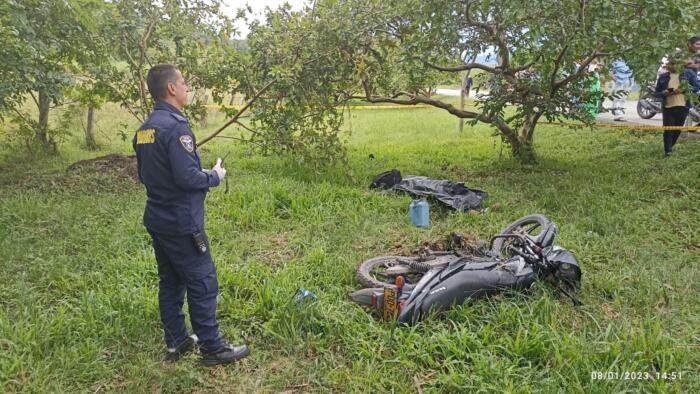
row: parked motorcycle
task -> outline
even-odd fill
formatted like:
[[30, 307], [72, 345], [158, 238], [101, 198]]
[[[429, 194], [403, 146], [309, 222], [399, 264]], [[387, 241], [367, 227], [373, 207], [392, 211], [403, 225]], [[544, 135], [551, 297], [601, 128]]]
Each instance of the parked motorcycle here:
[[357, 272], [359, 282], [372, 287], [359, 290], [351, 294], [351, 298], [358, 303], [381, 312], [385, 319], [397, 318], [400, 323], [413, 324], [432, 312], [444, 311], [454, 305], [507, 290], [527, 291], [538, 279], [545, 279], [577, 303], [575, 292], [580, 286], [581, 272], [578, 261], [570, 251], [554, 245], [557, 229], [556, 225], [543, 215], [535, 214], [526, 216], [512, 223], [491, 240], [490, 248], [481, 255], [465, 256], [458, 252], [440, 252], [410, 257], [390, 256], [374, 258], [361, 264]]
[[646, 89], [646, 93], [642, 94], [640, 93], [640, 97], [637, 104], [637, 112], [640, 117], [644, 119], [649, 119], [653, 118], [656, 114], [662, 112], [662, 98], [654, 96], [655, 86], [649, 85]]

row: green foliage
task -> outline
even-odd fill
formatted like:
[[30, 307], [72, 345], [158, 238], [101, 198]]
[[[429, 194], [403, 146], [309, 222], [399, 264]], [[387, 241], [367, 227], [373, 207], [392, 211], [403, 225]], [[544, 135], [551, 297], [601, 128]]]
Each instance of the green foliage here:
[[[50, 102], [56, 104], [62, 100], [65, 88], [74, 83], [74, 76], [71, 71], [72, 65], [90, 60], [90, 46], [87, 32], [88, 27], [73, 6], [80, 0], [70, 1], [65, 0], [51, 1], [18, 1], [10, 0], [0, 5], [0, 58], [4, 59], [0, 67], [0, 73], [3, 77], [0, 81], [0, 121], [3, 114], [13, 112], [12, 120], [17, 123], [21, 138], [28, 129], [33, 129], [35, 136], [47, 147], [54, 144], [54, 137], [47, 123]], [[39, 109], [39, 122], [31, 120], [29, 114], [23, 110], [23, 103], [30, 95]]]
[[[374, 103], [427, 104], [446, 110], [457, 117], [492, 125], [511, 147], [513, 154], [525, 161], [534, 160], [533, 131], [540, 120], [572, 119], [590, 123], [594, 120], [584, 103], [600, 100], [603, 93], [591, 93], [590, 86], [595, 83], [585, 71], [592, 58], [627, 60], [640, 81], [652, 76], [660, 57], [683, 45], [698, 23], [699, 7], [693, 0], [656, 1], [636, 0], [630, 2], [534, 0], [525, 7], [518, 1], [319, 0], [298, 13], [285, 6], [269, 11], [264, 22], [253, 21], [248, 41], [237, 40], [233, 20], [247, 18], [244, 8], [232, 19], [222, 13], [220, 0], [167, 0], [156, 2], [140, 0], [82, 0], [24, 1], [10, 0], [0, 3], [0, 74], [0, 118], [11, 113], [21, 137], [38, 137], [47, 147], [60, 129], [48, 121], [48, 110], [71, 101], [96, 109], [108, 102], [116, 102], [142, 121], [152, 105], [145, 83], [146, 71], [154, 64], [164, 62], [178, 64], [191, 87], [193, 100], [185, 110], [193, 122], [206, 116], [203, 98], [210, 94], [216, 104], [227, 104], [234, 96], [254, 100], [246, 132], [237, 137], [266, 154], [294, 154], [300, 160], [314, 165], [346, 161], [343, 139], [339, 136], [342, 120], [340, 105], [361, 100]], [[488, 85], [489, 96], [471, 110], [460, 110], [451, 103], [431, 96], [436, 84], [458, 80], [461, 71], [478, 71], [477, 84]], [[490, 50], [500, 65], [465, 63]], [[38, 121], [32, 120], [25, 104], [31, 96], [40, 108]], [[232, 118], [237, 110], [229, 108], [222, 111]]]
[[[257, 100], [253, 109], [251, 123], [253, 127], [248, 140], [265, 153], [294, 154], [303, 161], [316, 166], [345, 160], [345, 150], [338, 132], [342, 123], [342, 110], [336, 107], [342, 103], [337, 92], [349, 86], [342, 80], [332, 80], [337, 74], [339, 65], [329, 60], [337, 56], [339, 49], [334, 40], [347, 38], [338, 35], [321, 20], [312, 20], [299, 13], [291, 13], [288, 8], [282, 7], [275, 12], [268, 13], [266, 24], [254, 23], [247, 41], [250, 63], [245, 78], [241, 80], [243, 90], [250, 96], [267, 83], [273, 83], [261, 98]], [[342, 65], [344, 72], [352, 72], [352, 62]]]
[[61, 96], [61, 88], [71, 81], [66, 69], [66, 64], [81, 57], [84, 49], [83, 42], [80, 38], [83, 28], [76, 20], [76, 16], [69, 4], [65, 1], [19, 1], [9, 0], [0, 5], [0, 36], [2, 40], [0, 47], [0, 55], [3, 59], [0, 70], [3, 77], [0, 83], [0, 108], [7, 110], [17, 109], [24, 99], [27, 92], [43, 90], [55, 101]]
[[[111, 59], [105, 68], [97, 69], [93, 76], [97, 83], [97, 88], [110, 101], [117, 102], [139, 120], [143, 120], [150, 111], [152, 100], [146, 86], [146, 75], [151, 66], [160, 63], [174, 63], [182, 72], [191, 91], [220, 88], [231, 80], [212, 77], [212, 70], [220, 69], [220, 63], [229, 60], [223, 55], [235, 32], [232, 26], [232, 21], [220, 11], [220, 1], [186, 0], [170, 0], [159, 2], [136, 0], [120, 0], [106, 4], [109, 10], [102, 25], [101, 37], [106, 38], [109, 47], [104, 55]], [[185, 109], [194, 121], [201, 115], [201, 98], [195, 97], [191, 110]]]
[[[106, 102], [117, 102], [138, 120], [143, 120], [150, 110], [151, 100], [146, 84], [146, 72], [155, 63], [174, 63], [181, 69], [192, 90], [212, 89], [231, 90], [230, 79], [211, 74], [210, 69], [221, 70], [217, 65], [236, 56], [237, 50], [230, 44], [235, 32], [230, 19], [221, 13], [219, 1], [185, 0], [168, 0], [161, 2], [134, 0], [103, 1], [99, 0], [73, 0], [35, 1], [5, 1], [0, 7], [0, 55], [5, 60], [0, 66], [3, 78], [0, 82], [0, 115], [13, 111], [20, 131], [34, 129], [35, 133], [57, 129], [31, 121], [23, 106], [28, 97], [35, 96], [36, 92], [47, 95], [55, 106], [61, 105], [67, 99], [97, 109]], [[202, 99], [196, 98], [186, 110], [194, 120], [203, 114]]]
[[[524, 6], [521, 1], [503, 1], [397, 0], [389, 1], [355, 0], [345, 1], [328, 0], [316, 2], [314, 8], [293, 15], [283, 9], [269, 15], [265, 28], [271, 32], [265, 37], [267, 50], [253, 55], [271, 73], [278, 69], [295, 76], [304, 89], [304, 97], [312, 94], [320, 97], [308, 109], [314, 116], [319, 109], [333, 117], [330, 103], [358, 99], [376, 103], [427, 104], [443, 109], [458, 117], [493, 125], [503, 136], [514, 155], [526, 161], [534, 158], [533, 136], [538, 120], [569, 119], [592, 123], [594, 119], [583, 103], [601, 100], [603, 93], [590, 93], [590, 87], [595, 84], [587, 70], [592, 59], [625, 59], [633, 66], [639, 81], [653, 74], [662, 55], [675, 47], [683, 46], [697, 24], [700, 6], [693, 0], [677, 0], [669, 2], [638, 0], [628, 2], [535, 0]], [[467, 70], [482, 70], [481, 81], [488, 85], [489, 97], [478, 102], [477, 110], [463, 111], [448, 102], [430, 97], [428, 87]], [[488, 51], [493, 51], [497, 65], [465, 62]], [[318, 54], [325, 55], [322, 67], [302, 62]], [[299, 107], [293, 99], [283, 105]], [[306, 72], [314, 78], [303, 78]], [[338, 131], [330, 124], [330, 132]]]
[[[453, 117], [438, 109], [408, 109], [350, 112], [341, 133], [348, 136], [348, 166], [355, 174], [354, 180], [343, 176], [343, 169], [332, 167], [316, 172], [285, 157], [249, 155], [245, 146], [232, 147], [217, 139], [199, 151], [204, 164], [229, 151], [230, 192], [212, 188], [207, 199], [207, 226], [220, 282], [218, 315], [224, 334], [234, 342], [246, 340], [252, 348], [252, 358], [222, 369], [200, 368], [196, 354], [174, 364], [162, 362], [164, 349], [157, 305], [157, 270], [147, 234], [141, 223], [146, 196], [142, 186], [108, 171], [66, 171], [67, 165], [89, 155], [68, 143], [61, 156], [32, 160], [0, 149], [0, 226], [3, 230], [0, 265], [0, 389], [9, 392], [220, 392], [499, 392], [698, 392], [700, 355], [696, 350], [700, 245], [699, 181], [700, 153], [698, 142], [680, 142], [673, 156], [664, 160], [660, 134], [588, 129], [575, 131], [543, 125], [537, 135], [540, 165], [532, 167], [501, 157], [501, 146], [484, 125], [456, 132]], [[421, 244], [457, 231], [486, 239], [514, 219], [532, 212], [543, 212], [559, 225], [558, 242], [574, 252], [583, 266], [582, 307], [575, 307], [547, 286], [538, 286], [530, 293], [473, 302], [411, 328], [400, 328], [376, 320], [349, 300], [348, 294], [358, 288], [354, 270], [361, 261], [378, 255], [406, 253]], [[393, 166], [405, 173], [457, 180], [491, 193], [487, 206], [501, 205], [484, 214], [466, 215], [431, 204], [431, 228], [423, 230], [410, 226], [407, 215], [410, 196], [377, 194], [366, 189], [371, 177]], [[645, 380], [591, 379], [593, 372], [682, 372], [681, 378]], [[302, 309], [289, 304], [297, 287], [306, 287], [320, 296], [318, 302]], [[109, 104], [102, 110], [117, 121], [130, 117]], [[131, 154], [129, 144], [114, 140], [107, 150]]]

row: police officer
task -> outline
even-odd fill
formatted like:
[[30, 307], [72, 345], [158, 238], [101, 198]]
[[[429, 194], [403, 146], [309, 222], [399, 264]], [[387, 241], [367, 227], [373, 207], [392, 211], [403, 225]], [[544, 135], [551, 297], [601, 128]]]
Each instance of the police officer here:
[[[232, 346], [221, 337], [216, 318], [217, 276], [204, 227], [204, 199], [209, 188], [218, 186], [226, 174], [219, 158], [212, 170], [202, 170], [194, 135], [181, 111], [187, 100], [188, 89], [179, 70], [174, 65], [160, 64], [150, 68], [147, 78], [148, 89], [155, 102], [154, 109], [135, 135], [133, 145], [137, 159], [139, 180], [146, 186], [147, 200], [143, 221], [152, 238], [159, 274], [159, 305], [167, 349], [166, 358], [173, 361], [178, 360], [180, 356], [193, 350], [197, 340], [204, 365], [226, 364], [245, 357], [250, 353], [246, 345]], [[188, 334], [182, 309], [186, 293], [188, 302], [191, 324], [196, 337]]]

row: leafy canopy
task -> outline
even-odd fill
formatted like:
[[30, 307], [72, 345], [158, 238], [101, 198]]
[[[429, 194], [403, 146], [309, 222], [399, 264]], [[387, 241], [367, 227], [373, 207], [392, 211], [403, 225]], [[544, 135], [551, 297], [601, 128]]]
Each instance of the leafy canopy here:
[[[590, 93], [596, 77], [588, 72], [588, 65], [595, 59], [607, 60], [624, 59], [632, 66], [639, 80], [651, 78], [662, 56], [673, 48], [683, 46], [699, 20], [700, 4], [689, 0], [661, 2], [649, 0], [609, 1], [548, 0], [520, 1], [460, 0], [319, 0], [314, 7], [295, 14], [283, 9], [271, 13], [265, 24], [254, 29], [251, 41], [258, 76], [281, 78], [288, 83], [280, 85], [275, 97], [261, 114], [274, 109], [286, 115], [277, 120], [268, 112], [263, 123], [268, 126], [281, 125], [279, 131], [287, 136], [294, 136], [292, 124], [303, 125], [301, 112], [318, 120], [313, 126], [329, 128], [327, 133], [314, 133], [331, 142], [339, 129], [336, 105], [357, 99], [375, 103], [426, 104], [444, 109], [457, 117], [492, 124], [511, 147], [514, 155], [524, 160], [534, 160], [533, 134], [540, 119], [571, 119], [591, 123], [593, 119], [585, 104], [600, 99], [603, 93]], [[448, 102], [432, 98], [426, 88], [467, 70], [480, 70], [480, 83], [489, 85], [489, 96], [477, 102], [477, 109], [460, 110]], [[469, 61], [484, 52], [493, 52], [493, 64]]]

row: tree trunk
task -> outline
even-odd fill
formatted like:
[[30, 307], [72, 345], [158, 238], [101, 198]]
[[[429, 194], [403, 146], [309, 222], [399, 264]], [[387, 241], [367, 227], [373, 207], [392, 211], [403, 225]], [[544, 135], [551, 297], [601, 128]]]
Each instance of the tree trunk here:
[[[460, 87], [460, 105], [459, 109], [463, 111], [465, 107], [465, 102], [466, 96], [465, 92], [466, 84], [469, 74], [469, 72], [468, 72], [463, 76], [462, 81]], [[463, 132], [464, 124], [464, 120], [463, 118], [459, 118], [458, 123], [458, 130], [461, 134]]]
[[532, 164], [537, 162], [533, 141], [534, 129], [536, 125], [537, 118], [539, 118], [539, 115], [533, 115], [528, 118], [522, 128], [520, 135], [513, 141], [511, 141], [511, 150], [513, 157], [523, 164]]
[[87, 113], [86, 137], [86, 145], [89, 150], [97, 150], [98, 146], [95, 141], [94, 134], [94, 123], [95, 125], [94, 116], [94, 107], [89, 105]]
[[[464, 76], [462, 80], [460, 92], [460, 110], [464, 111], [466, 98], [467, 96], [466, 92], [467, 82], [470, 76], [471, 70], [468, 70]], [[460, 117], [458, 125], [459, 133], [463, 132], [464, 124], [464, 119]]]
[[209, 95], [205, 93], [203, 98], [202, 103], [204, 106], [204, 110], [201, 117], [200, 122], [200, 127], [204, 128], [207, 124], [207, 120], [208, 110], [206, 106], [208, 104], [209, 96]]
[[50, 103], [49, 96], [42, 90], [40, 90], [38, 99], [39, 109], [39, 115], [38, 128], [36, 131], [36, 136], [37, 140], [41, 143], [42, 147], [47, 150], [51, 147], [52, 143], [51, 139], [48, 135], [48, 124]]
[[[467, 95], [466, 90], [467, 82], [470, 76], [472, 70], [470, 68], [463, 77], [461, 82], [460, 99], [460, 110], [464, 110]], [[458, 122], [458, 128], [460, 133], [463, 132], [464, 124], [464, 119], [460, 118]], [[473, 55], [468, 61], [470, 64], [476, 60], [476, 55]]]
[[141, 104], [141, 110], [144, 117], [150, 113], [151, 109], [150, 101], [147, 97], [147, 87], [146, 80], [144, 76], [142, 71], [140, 69], [137, 71], [137, 75], [139, 82], [139, 89]]
[[498, 129], [502, 137], [502, 140], [510, 146], [512, 155], [515, 159], [522, 163], [527, 164], [536, 163], [536, 158], [533, 143], [533, 131], [540, 114], [530, 116], [523, 126], [519, 134], [504, 122], [499, 120], [494, 121], [490, 124]]
[[536, 157], [534, 147], [531, 140], [529, 141], [518, 139], [516, 143], [511, 142], [511, 152], [514, 158], [520, 162], [524, 164], [532, 164], [536, 163]]

